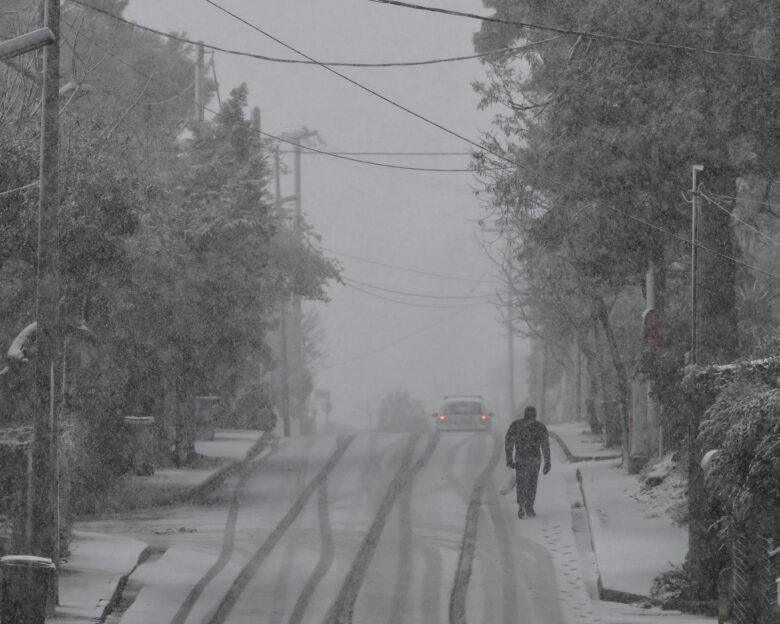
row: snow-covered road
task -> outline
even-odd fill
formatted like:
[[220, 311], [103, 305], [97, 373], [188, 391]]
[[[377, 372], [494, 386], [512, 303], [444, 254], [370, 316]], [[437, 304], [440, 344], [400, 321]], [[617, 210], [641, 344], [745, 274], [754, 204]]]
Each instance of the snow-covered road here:
[[565, 535], [570, 532], [562, 475], [541, 477], [536, 519], [517, 520], [513, 494], [503, 497], [497, 492], [505, 478], [502, 437], [485, 432], [451, 432], [418, 436], [366, 432], [351, 436], [282, 439], [259, 455], [249, 469], [224, 484], [203, 503], [145, 512], [96, 523], [96, 529], [133, 535], [157, 547], [154, 555], [134, 571], [127, 586], [135, 598], [121, 615], [121, 624], [347, 623], [499, 623], [564, 624], [572, 621], [571, 605], [587, 606], [575, 586], [566, 587], [566, 556], [577, 578], [576, 557]]

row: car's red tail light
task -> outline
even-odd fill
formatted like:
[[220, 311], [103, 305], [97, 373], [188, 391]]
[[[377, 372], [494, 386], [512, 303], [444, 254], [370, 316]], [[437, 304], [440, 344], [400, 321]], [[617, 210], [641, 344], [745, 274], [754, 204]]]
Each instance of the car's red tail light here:
[[441, 420], [445, 420], [445, 414], [440, 414], [439, 419]]
[[488, 416], [486, 414], [482, 414], [481, 417], [482, 420], [487, 420]]

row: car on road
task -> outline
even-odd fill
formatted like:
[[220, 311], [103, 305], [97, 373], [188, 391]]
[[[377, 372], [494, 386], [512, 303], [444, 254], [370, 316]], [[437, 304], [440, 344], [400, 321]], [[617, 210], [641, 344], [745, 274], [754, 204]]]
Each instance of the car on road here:
[[438, 430], [489, 430], [494, 414], [486, 410], [483, 398], [478, 395], [459, 395], [455, 396], [445, 396], [439, 411], [433, 414]]

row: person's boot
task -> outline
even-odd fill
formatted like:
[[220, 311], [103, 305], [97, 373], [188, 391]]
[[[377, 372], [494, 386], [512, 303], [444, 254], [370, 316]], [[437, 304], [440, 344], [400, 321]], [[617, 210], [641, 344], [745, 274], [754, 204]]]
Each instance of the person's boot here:
[[520, 506], [518, 510], [518, 518], [521, 519], [525, 518], [526, 516], [525, 510], [523, 506]]
[[526, 510], [527, 517], [535, 517], [536, 515], [536, 514], [533, 508], [531, 507]]

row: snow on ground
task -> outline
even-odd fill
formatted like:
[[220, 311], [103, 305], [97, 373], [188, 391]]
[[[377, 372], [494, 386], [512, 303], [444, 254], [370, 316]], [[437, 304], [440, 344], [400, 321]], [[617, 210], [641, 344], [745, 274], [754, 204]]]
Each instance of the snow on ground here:
[[638, 476], [627, 474], [620, 466], [620, 459], [597, 462], [584, 462], [578, 465], [582, 478], [597, 561], [603, 587], [640, 595], [649, 595], [655, 576], [683, 563], [687, 551], [688, 541], [687, 529], [676, 523], [667, 513], [675, 492], [674, 481], [670, 478], [668, 487], [643, 492]]
[[262, 431], [252, 430], [217, 430], [213, 440], [195, 440], [195, 449], [197, 453], [214, 458], [228, 458], [238, 460], [243, 459], [248, 451], [256, 442], [258, 438], [262, 435]]
[[685, 614], [675, 611], [668, 611], [655, 608], [643, 608], [639, 606], [611, 602], [599, 601], [594, 604], [594, 608], [599, 614], [604, 624], [715, 624], [717, 620], [709, 617]]
[[680, 525], [686, 521], [688, 512], [686, 491], [687, 487], [687, 481], [682, 467], [672, 459], [672, 454], [665, 456], [649, 470], [643, 480], [632, 494], [632, 498], [641, 503], [648, 509], [648, 513], [656, 513], [659, 517], [668, 519]]
[[70, 553], [65, 562], [60, 564], [59, 575], [60, 591], [57, 615], [62, 618], [88, 618], [94, 621], [100, 618], [122, 575], [127, 574], [136, 564], [140, 554], [146, 546], [145, 542], [131, 538], [75, 530], [72, 535]]

